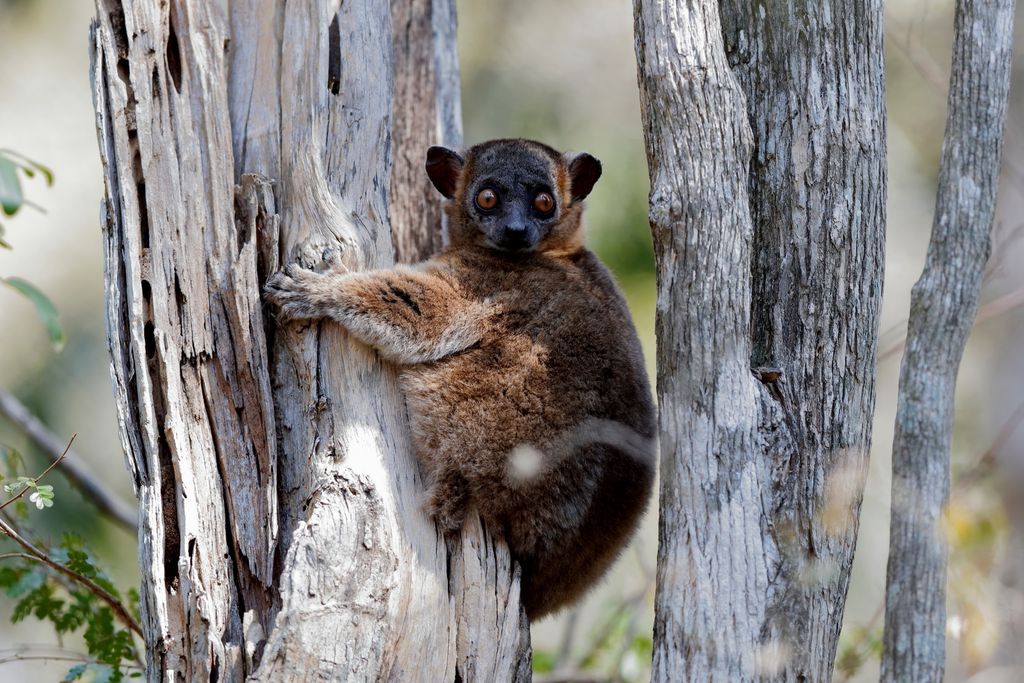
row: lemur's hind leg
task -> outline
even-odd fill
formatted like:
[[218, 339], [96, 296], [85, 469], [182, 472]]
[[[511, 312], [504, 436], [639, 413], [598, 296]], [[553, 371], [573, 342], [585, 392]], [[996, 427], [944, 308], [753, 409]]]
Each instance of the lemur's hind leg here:
[[431, 485], [426, 504], [426, 511], [435, 521], [440, 531], [445, 535], [456, 534], [460, 531], [464, 523], [470, 502], [469, 489], [468, 484], [463, 475], [454, 468], [449, 467], [438, 472]]

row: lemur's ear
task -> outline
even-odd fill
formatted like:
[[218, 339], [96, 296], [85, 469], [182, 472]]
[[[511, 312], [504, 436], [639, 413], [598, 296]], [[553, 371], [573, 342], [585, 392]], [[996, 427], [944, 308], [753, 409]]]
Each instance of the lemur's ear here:
[[590, 193], [593, 187], [602, 174], [602, 169], [600, 161], [588, 153], [581, 153], [572, 157], [569, 163], [569, 170], [571, 181], [571, 194], [573, 202], [580, 201], [586, 198]]
[[439, 146], [433, 146], [428, 149], [425, 167], [428, 175], [433, 185], [441, 194], [450, 199], [454, 196], [458, 179], [464, 166], [464, 160], [460, 155], [452, 150]]

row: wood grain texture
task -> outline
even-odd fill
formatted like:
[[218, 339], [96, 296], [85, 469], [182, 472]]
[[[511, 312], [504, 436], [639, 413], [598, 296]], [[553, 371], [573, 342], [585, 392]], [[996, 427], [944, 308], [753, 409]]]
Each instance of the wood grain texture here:
[[855, 541], [874, 401], [874, 364], [884, 247], [885, 145], [880, 3], [772, 3], [636, 0], [635, 7], [639, 78], [652, 186], [650, 216], [658, 263], [658, 385], [662, 446], [659, 586], [656, 601], [654, 680], [828, 680], [831, 675]]
[[986, 261], [989, 256], [1007, 104], [1012, 47], [1014, 0], [957, 0], [954, 23], [954, 40], [945, 137], [941, 157], [934, 220], [923, 273], [912, 291], [907, 342], [901, 368], [893, 452], [892, 501], [881, 681], [943, 681], [945, 664], [947, 542], [941, 520], [949, 497], [949, 473], [954, 411], [954, 394], [959, 364], [975, 318]]
[[886, 186], [886, 124], [883, 51], [883, 7], [880, 1], [757, 4], [730, 0], [722, 3], [724, 40], [729, 60], [745, 92], [755, 143], [749, 182], [754, 233], [751, 265], [753, 366], [771, 366], [783, 371], [780, 395], [797, 448], [790, 460], [774, 458], [775, 534], [781, 551], [780, 576], [774, 581], [771, 614], [763, 638], [788, 645], [787, 675], [827, 681], [832, 672], [853, 559], [864, 480], [867, 472], [875, 398], [875, 370], [884, 263]]
[[[107, 196], [103, 205], [109, 337], [121, 435], [141, 507], [140, 557], [149, 680], [178, 680], [529, 680], [529, 629], [519, 603], [519, 576], [506, 550], [473, 524], [449, 547], [422, 512], [422, 482], [409, 450], [405, 410], [392, 369], [334, 325], [278, 326], [264, 314], [259, 292], [267, 275], [288, 262], [353, 270], [391, 265], [397, 254], [412, 259], [439, 244], [439, 198], [425, 194], [426, 177], [413, 174], [413, 160], [435, 142], [457, 145], [460, 134], [452, 0], [317, 2], [284, 5], [269, 0], [137, 2], [98, 0], [93, 35], [93, 85]], [[419, 59], [432, 55], [433, 68], [418, 72]]]
[[[437, 194], [424, 171], [425, 153], [422, 142], [457, 148], [462, 142], [461, 110], [452, 104], [461, 101], [459, 80], [439, 77], [442, 73], [458, 73], [455, 36], [454, 0], [393, 0], [391, 4], [394, 37], [395, 92], [393, 112], [393, 143], [395, 154], [392, 167], [390, 214], [396, 261], [408, 263], [425, 259], [437, 252], [445, 242], [442, 207]], [[420, 103], [415, 107], [404, 106], [408, 102]]]

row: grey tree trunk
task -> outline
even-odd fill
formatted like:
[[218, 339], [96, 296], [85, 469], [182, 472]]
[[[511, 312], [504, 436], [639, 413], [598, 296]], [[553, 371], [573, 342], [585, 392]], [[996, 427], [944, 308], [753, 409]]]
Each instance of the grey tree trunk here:
[[975, 318], [985, 265], [989, 255], [1007, 103], [1013, 39], [1014, 0], [957, 0], [954, 24], [954, 39], [947, 118], [932, 233], [922, 276], [913, 287], [906, 349], [902, 363], [893, 450], [892, 503], [881, 680], [935, 682], [943, 680], [945, 660], [947, 542], [940, 521], [949, 496], [949, 474], [956, 378], [962, 354]]
[[734, 0], [635, 0], [636, 39], [642, 107], [651, 180], [650, 214], [658, 267], [658, 384], [661, 449], [661, 505], [653, 679], [657, 681], [830, 680], [852, 561], [870, 441], [884, 244], [885, 124], [881, 2], [875, 1], [796, 3], [751, 3]]
[[362, 269], [420, 257], [440, 242], [439, 206], [420, 167], [427, 144], [459, 144], [460, 131], [453, 0], [329, 1], [284, 4], [271, 0], [97, 1], [91, 73], [107, 195], [103, 205], [109, 340], [122, 439], [140, 507], [140, 560], [149, 681], [348, 680], [450, 681], [527, 680], [530, 666], [528, 625], [519, 605], [519, 576], [505, 548], [489, 540], [475, 519], [450, 548], [423, 514], [418, 469], [410, 454], [405, 411], [392, 370], [330, 323], [278, 328], [260, 306], [263, 280], [283, 263]]

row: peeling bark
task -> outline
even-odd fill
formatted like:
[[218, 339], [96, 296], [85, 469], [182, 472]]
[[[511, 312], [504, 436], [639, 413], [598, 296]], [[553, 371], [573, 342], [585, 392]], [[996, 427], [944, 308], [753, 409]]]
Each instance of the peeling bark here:
[[953, 54], [945, 137], [941, 157], [935, 213], [923, 275], [913, 287], [906, 350], [902, 361], [893, 450], [892, 501], [881, 681], [942, 681], [945, 668], [947, 542], [940, 521], [949, 498], [950, 466], [956, 379], [964, 348], [974, 323], [985, 266], [989, 255], [1007, 104], [1013, 40], [1014, 0], [958, 0], [955, 13]]
[[448, 0], [321, 2], [284, 6], [271, 0], [139, 2], [97, 1], [91, 73], [107, 195], [103, 205], [109, 340], [121, 436], [140, 507], [143, 622], [150, 680], [529, 680], [529, 629], [519, 604], [519, 576], [503, 545], [491, 541], [475, 521], [450, 549], [421, 510], [422, 485], [409, 449], [405, 410], [392, 370], [333, 324], [278, 327], [264, 315], [259, 292], [266, 276], [285, 263], [354, 269], [388, 266], [397, 258], [415, 259], [440, 244], [439, 199], [428, 194], [419, 159], [429, 144], [459, 144], [458, 79], [454, 43], [454, 3]]
[[701, 0], [635, 0], [636, 38], [642, 106], [651, 179], [650, 216], [658, 264], [658, 385], [662, 458], [658, 592], [655, 608], [654, 680], [828, 680], [831, 675], [851, 566], [870, 437], [884, 240], [885, 156], [881, 5], [877, 2], [772, 4]]

